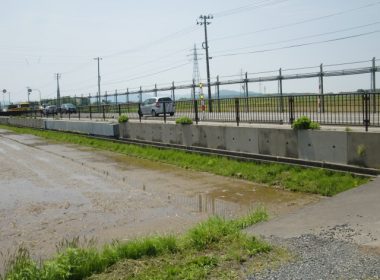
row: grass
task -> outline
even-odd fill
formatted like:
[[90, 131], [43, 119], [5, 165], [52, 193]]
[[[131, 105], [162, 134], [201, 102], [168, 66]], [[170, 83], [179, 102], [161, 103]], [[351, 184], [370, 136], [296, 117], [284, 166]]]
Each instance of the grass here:
[[208, 172], [219, 175], [238, 178], [282, 188], [289, 190], [294, 191], [318, 194], [326, 196], [331, 196], [368, 182], [369, 178], [347, 173], [337, 172], [323, 169], [299, 167], [285, 164], [265, 163], [243, 162], [222, 157], [193, 154], [184, 151], [160, 149], [152, 147], [143, 147], [136, 145], [120, 143], [105, 140], [93, 139], [85, 136], [62, 132], [50, 131], [4, 126], [0, 126], [0, 128], [11, 130], [18, 133], [26, 133], [65, 143], [77, 144], [119, 153], [131, 156], [175, 165], [186, 169], [190, 169], [198, 171]]
[[253, 256], [263, 253], [269, 253], [272, 249], [270, 245], [253, 237], [241, 232], [241, 230], [256, 223], [267, 219], [267, 215], [264, 209], [259, 209], [242, 218], [235, 220], [228, 220], [218, 217], [212, 217], [196, 226], [180, 237], [168, 236], [156, 236], [137, 239], [127, 242], [115, 242], [98, 249], [92, 245], [85, 247], [79, 247], [77, 242], [66, 242], [67, 247], [58, 251], [56, 256], [39, 264], [30, 257], [28, 251], [21, 248], [9, 264], [4, 280], [48, 280], [52, 279], [67, 280], [75, 280], [87, 278], [94, 279], [108, 279], [114, 276], [121, 276], [126, 279], [240, 279], [242, 274], [241, 265], [251, 260]]

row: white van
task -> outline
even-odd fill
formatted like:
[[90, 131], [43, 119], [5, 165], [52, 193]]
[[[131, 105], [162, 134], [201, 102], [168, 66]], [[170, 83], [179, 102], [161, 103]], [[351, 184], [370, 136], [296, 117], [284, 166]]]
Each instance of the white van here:
[[139, 112], [140, 116], [146, 115], [157, 116], [164, 113], [164, 103], [165, 105], [165, 112], [171, 116], [173, 116], [175, 112], [175, 104], [173, 100], [169, 97], [154, 97], [146, 100], [141, 104], [141, 111]]

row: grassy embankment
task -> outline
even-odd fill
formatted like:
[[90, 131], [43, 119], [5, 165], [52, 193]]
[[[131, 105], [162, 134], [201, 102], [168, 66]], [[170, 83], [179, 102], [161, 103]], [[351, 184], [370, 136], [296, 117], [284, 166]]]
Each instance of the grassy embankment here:
[[84, 136], [61, 132], [51, 131], [44, 131], [26, 128], [20, 128], [5, 126], [0, 126], [2, 128], [8, 129], [15, 132], [31, 134], [59, 142], [77, 144], [92, 147], [98, 149], [116, 152], [127, 155], [175, 165], [184, 168], [213, 173], [219, 175], [239, 178], [255, 182], [283, 188], [287, 190], [319, 194], [326, 196], [332, 196], [336, 194], [358, 186], [367, 182], [368, 178], [346, 173], [336, 172], [322, 169], [298, 167], [284, 164], [244, 162], [239, 161], [216, 156], [208, 156], [193, 154], [183, 151], [161, 149], [150, 147], [143, 147], [136, 145], [117, 143], [105, 140], [92, 139], [88, 137]]
[[50, 280], [55, 279], [66, 280], [83, 279], [89, 277], [93, 279], [140, 279], [240, 279], [248, 274], [269, 266], [275, 266], [292, 258], [287, 252], [281, 249], [273, 248], [268, 244], [244, 233], [241, 230], [256, 223], [268, 219], [265, 210], [259, 209], [244, 217], [236, 220], [227, 220], [217, 217], [213, 217], [189, 230], [185, 235], [179, 237], [169, 236], [148, 237], [124, 242], [115, 242], [98, 250], [94, 246], [78, 247], [76, 242], [67, 242], [66, 247], [60, 249], [52, 259], [39, 263], [32, 260], [26, 250], [20, 249], [18, 254], [10, 261], [4, 280]]

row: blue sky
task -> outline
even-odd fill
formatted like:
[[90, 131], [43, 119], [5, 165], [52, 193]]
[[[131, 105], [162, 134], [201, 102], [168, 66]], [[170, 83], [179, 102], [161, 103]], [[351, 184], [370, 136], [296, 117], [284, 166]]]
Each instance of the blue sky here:
[[[238, 78], [241, 72], [253, 73], [282, 68], [286, 69], [307, 66], [369, 60], [373, 57], [380, 58], [380, 32], [351, 39], [302, 47], [224, 57], [223, 54], [254, 51], [325, 40], [366, 33], [380, 30], [380, 0], [234, 0], [183, 1], [165, 0], [156, 1], [148, 0], [133, 1], [123, 0], [67, 0], [63, 1], [49, 0], [0, 0], [2, 15], [0, 19], [0, 87], [11, 91], [11, 101], [26, 100], [26, 86], [34, 89], [30, 99], [38, 99], [38, 89], [43, 97], [54, 97], [56, 93], [56, 83], [53, 73], [62, 73], [60, 81], [62, 95], [94, 95], [97, 90], [97, 66], [94, 57], [104, 57], [101, 62], [102, 92], [124, 91], [130, 89], [153, 87], [155, 83], [162, 86], [173, 82], [191, 81], [193, 73], [193, 64], [191, 60], [191, 50], [195, 43], [200, 48], [199, 53], [203, 59], [199, 61], [201, 78], [206, 79], [205, 61], [201, 44], [204, 40], [203, 28], [195, 23], [200, 14], [214, 14], [214, 18], [208, 27], [211, 61], [211, 76], [235, 76], [223, 79]], [[369, 87], [370, 75], [355, 77], [331, 78], [325, 80], [325, 88], [327, 92], [354, 90]], [[318, 92], [318, 79], [284, 81], [284, 92]], [[277, 93], [277, 83], [251, 84], [250, 90]], [[361, 64], [345, 65], [337, 68], [369, 66], [369, 61]], [[237, 85], [224, 88], [235, 90], [241, 90]]]

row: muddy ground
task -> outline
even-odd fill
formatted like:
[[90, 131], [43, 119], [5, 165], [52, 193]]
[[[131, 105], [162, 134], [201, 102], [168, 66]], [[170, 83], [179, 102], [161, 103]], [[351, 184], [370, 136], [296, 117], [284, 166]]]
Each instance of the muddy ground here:
[[52, 255], [55, 251], [55, 246], [63, 240], [78, 237], [85, 239], [95, 238], [99, 244], [117, 239], [126, 240], [134, 237], [158, 233], [179, 233], [211, 215], [216, 214], [226, 217], [233, 217], [244, 214], [251, 209], [261, 205], [265, 206], [272, 216], [282, 215], [319, 200], [319, 196], [295, 193], [253, 184], [249, 182], [182, 169], [169, 165], [144, 160], [78, 146], [57, 144], [31, 135], [20, 135], [0, 129], [0, 253], [0, 274], [4, 267], [4, 260], [21, 245], [29, 248], [34, 257], [43, 259]]

